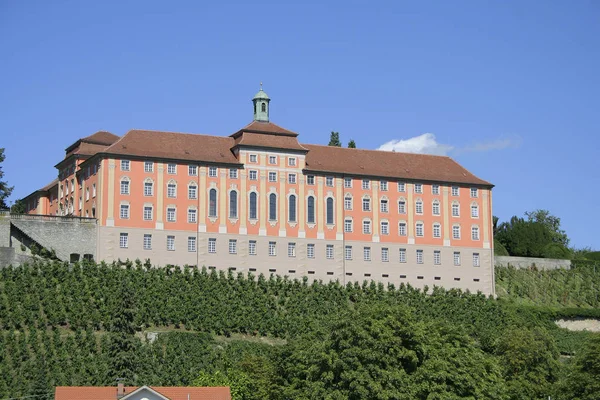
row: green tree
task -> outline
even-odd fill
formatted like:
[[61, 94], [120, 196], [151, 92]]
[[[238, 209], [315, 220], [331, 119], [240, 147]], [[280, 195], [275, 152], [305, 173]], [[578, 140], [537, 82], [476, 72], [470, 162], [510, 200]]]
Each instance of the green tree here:
[[332, 131], [330, 135], [330, 142], [329, 140], [328, 146], [342, 147], [341, 146], [341, 142], [339, 136], [339, 132]]
[[113, 379], [119, 378], [123, 378], [126, 384], [135, 384], [135, 370], [137, 366], [136, 355], [136, 351], [139, 346], [139, 340], [135, 338], [136, 328], [134, 324], [134, 316], [135, 314], [133, 296], [133, 285], [126, 280], [120, 284], [120, 289], [116, 295], [116, 309], [109, 328], [110, 334], [110, 346], [109, 355], [112, 363], [111, 368], [114, 375]]
[[1, 164], [5, 160], [6, 156], [4, 154], [5, 148], [0, 148], [0, 209], [4, 209], [8, 208], [6, 200], [11, 194], [14, 188], [9, 186], [7, 182], [2, 180], [4, 176], [4, 172], [3, 172]]
[[11, 207], [10, 209], [11, 213], [22, 214], [26, 213], [26, 209], [25, 204], [22, 199], [19, 199], [15, 201], [15, 202]]
[[548, 210], [539, 209], [529, 212], [525, 212], [526, 216], [530, 222], [535, 222], [540, 223], [547, 227], [547, 228], [551, 234], [553, 242], [560, 244], [566, 248], [569, 244], [569, 239], [565, 231], [561, 229], [560, 224], [560, 218], [555, 216], [551, 214]]
[[356, 144], [354, 140], [352, 138], [348, 143], [348, 148], [356, 148]]
[[250, 389], [251, 385], [251, 381], [246, 374], [238, 370], [229, 369], [224, 372], [217, 370], [211, 373], [205, 371], [201, 371], [197, 379], [193, 383], [194, 386], [207, 387], [220, 387], [224, 386], [230, 388], [232, 400], [247, 400], [252, 399], [251, 395], [252, 393]]
[[597, 400], [600, 399], [600, 335], [597, 334], [590, 337], [588, 342], [581, 353], [577, 356], [571, 370], [562, 386], [561, 394], [563, 399]]

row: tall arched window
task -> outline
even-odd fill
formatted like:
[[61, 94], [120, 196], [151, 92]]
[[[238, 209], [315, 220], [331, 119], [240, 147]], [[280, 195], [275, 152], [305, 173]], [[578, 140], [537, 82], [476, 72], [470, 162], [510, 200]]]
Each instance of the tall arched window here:
[[255, 192], [251, 192], [249, 198], [249, 218], [252, 219], [257, 219], [257, 193]]
[[237, 198], [238, 200], [238, 195], [237, 191], [233, 190], [229, 192], [229, 218], [237, 218], [238, 216], [238, 203]]
[[334, 224], [334, 199], [330, 197], [326, 199], [326, 224]]
[[296, 222], [296, 196], [294, 195], [290, 195], [288, 201], [288, 220], [291, 222]]
[[269, 195], [269, 220], [272, 221], [276, 221], [277, 219], [277, 196], [274, 192]]
[[307, 202], [307, 222], [310, 223], [315, 223], [315, 200], [314, 196], [309, 196]]
[[261, 110], [262, 112], [266, 112], [266, 105], [267, 104], [263, 103], [261, 105]]
[[216, 217], [217, 215], [217, 190], [213, 188], [209, 190], [209, 217]]

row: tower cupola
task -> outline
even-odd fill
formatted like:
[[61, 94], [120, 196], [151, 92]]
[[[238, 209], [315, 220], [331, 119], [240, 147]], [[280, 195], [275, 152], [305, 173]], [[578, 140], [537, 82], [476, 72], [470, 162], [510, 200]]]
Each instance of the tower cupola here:
[[260, 83], [261, 87], [259, 91], [252, 100], [254, 107], [254, 121], [269, 122], [269, 105], [270, 99], [267, 94], [263, 91], [262, 86], [262, 82]]

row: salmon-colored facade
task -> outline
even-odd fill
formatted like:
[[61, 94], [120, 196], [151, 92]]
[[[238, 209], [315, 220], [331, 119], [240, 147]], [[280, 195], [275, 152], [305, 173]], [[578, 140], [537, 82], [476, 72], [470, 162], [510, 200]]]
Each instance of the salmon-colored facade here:
[[246, 272], [284, 275], [345, 282], [370, 279], [396, 284], [409, 283], [415, 286], [436, 285], [493, 293], [492, 211], [491, 184], [476, 177], [448, 157], [305, 145], [298, 142], [297, 135], [268, 121], [269, 99], [262, 90], [254, 98], [254, 122], [228, 137], [133, 130], [120, 138], [107, 132], [100, 132], [80, 140], [68, 148], [66, 158], [57, 165], [59, 176], [51, 188], [35, 192], [29, 197], [42, 199], [30, 213], [98, 218], [97, 258], [102, 260], [149, 259], [156, 265], [187, 264]]

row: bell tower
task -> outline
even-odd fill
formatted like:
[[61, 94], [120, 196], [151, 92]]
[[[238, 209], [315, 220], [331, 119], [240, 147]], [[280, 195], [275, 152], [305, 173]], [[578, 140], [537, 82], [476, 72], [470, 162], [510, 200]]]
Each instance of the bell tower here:
[[270, 99], [267, 94], [263, 91], [262, 86], [262, 81], [259, 86], [261, 86], [259, 92], [255, 95], [253, 99], [252, 99], [254, 107], [254, 121], [269, 122], [269, 105]]

